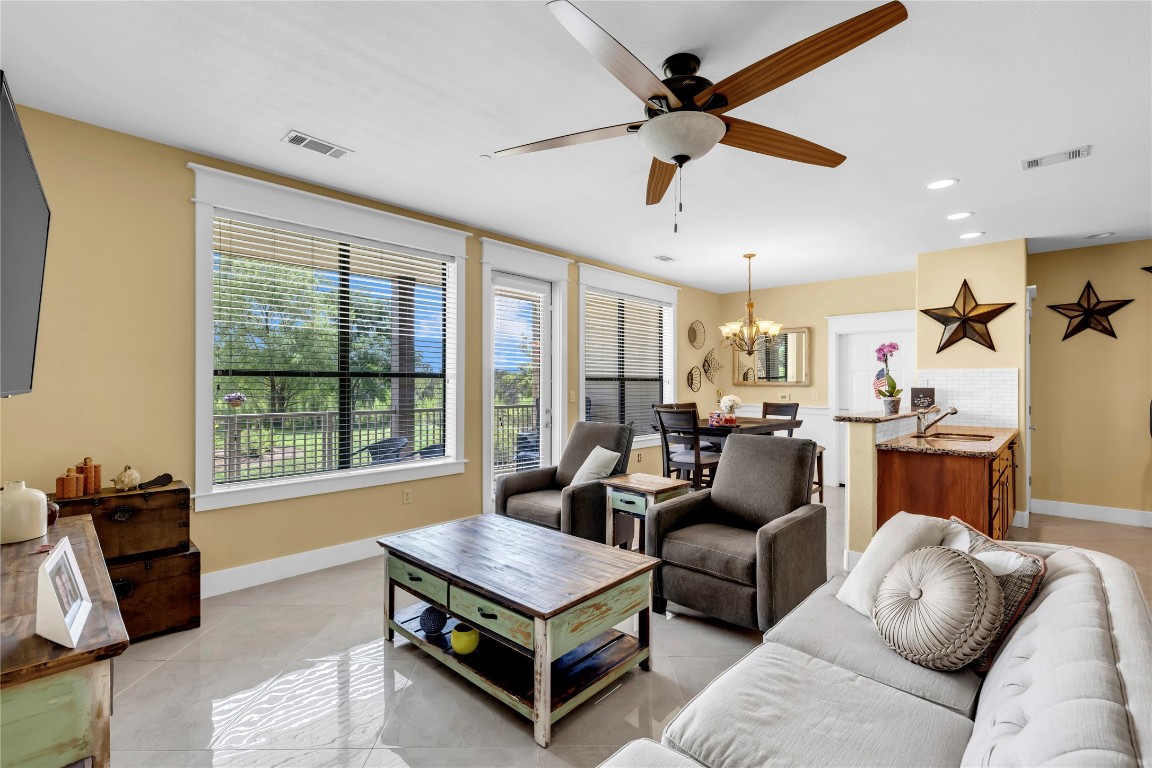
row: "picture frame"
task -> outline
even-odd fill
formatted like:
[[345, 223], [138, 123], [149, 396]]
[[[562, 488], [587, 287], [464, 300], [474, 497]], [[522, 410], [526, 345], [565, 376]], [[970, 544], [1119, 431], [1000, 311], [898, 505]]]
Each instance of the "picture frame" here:
[[75, 648], [92, 607], [92, 601], [68, 538], [64, 537], [59, 540], [39, 569], [36, 611], [36, 634], [66, 647]]

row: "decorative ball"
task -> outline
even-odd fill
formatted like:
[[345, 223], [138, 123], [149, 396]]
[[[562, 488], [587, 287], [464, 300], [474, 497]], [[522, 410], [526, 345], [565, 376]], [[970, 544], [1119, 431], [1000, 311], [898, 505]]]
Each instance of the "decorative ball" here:
[[441, 634], [447, 622], [447, 614], [435, 607], [429, 606], [422, 613], [419, 621], [421, 630], [427, 635], [432, 636]]
[[471, 653], [475, 650], [479, 643], [479, 634], [476, 629], [468, 625], [460, 623], [456, 625], [451, 634], [451, 643], [454, 653], [458, 655], [466, 655]]
[[904, 556], [894, 564], [882, 581], [874, 604], [873, 619], [880, 634], [890, 647], [909, 661], [931, 669], [946, 671], [959, 669], [979, 658], [995, 639], [1002, 617], [1003, 595], [999, 583], [986, 566], [974, 557], [953, 549], [937, 546], [918, 549]]

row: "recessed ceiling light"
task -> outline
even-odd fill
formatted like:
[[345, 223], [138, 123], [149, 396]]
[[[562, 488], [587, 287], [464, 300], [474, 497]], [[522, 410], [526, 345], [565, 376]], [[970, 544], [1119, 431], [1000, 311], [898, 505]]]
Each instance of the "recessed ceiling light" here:
[[935, 190], [949, 187], [958, 183], [958, 179], [952, 178], [943, 179], [932, 182], [926, 185], [926, 189]]
[[972, 212], [958, 212], [948, 215], [946, 218], [949, 220], [958, 220], [967, 218], [975, 214]]
[[965, 233], [958, 236], [962, 239], [970, 239], [974, 238], [979, 237], [985, 234], [984, 232], [968, 232], [970, 233]]
[[1102, 232], [1087, 236], [1083, 239], [1101, 239], [1110, 237], [1115, 235], [1115, 232]]

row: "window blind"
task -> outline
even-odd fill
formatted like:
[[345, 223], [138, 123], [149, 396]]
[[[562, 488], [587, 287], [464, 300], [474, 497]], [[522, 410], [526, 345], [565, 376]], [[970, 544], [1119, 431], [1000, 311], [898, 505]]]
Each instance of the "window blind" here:
[[542, 370], [542, 323], [546, 297], [538, 293], [495, 284], [493, 291], [493, 349], [491, 361], [493, 369], [493, 480], [504, 474], [540, 467], [540, 394]]
[[214, 418], [214, 483], [229, 483], [344, 470], [444, 457], [446, 414], [454, 412], [454, 394], [447, 378], [448, 360], [454, 357], [455, 290], [454, 264], [434, 258], [394, 253], [359, 242], [348, 242], [234, 218], [216, 217], [213, 224]]
[[647, 434], [652, 418], [651, 405], [664, 401], [664, 341], [666, 307], [659, 304], [588, 290], [585, 294], [584, 317], [584, 365], [585, 393], [584, 416], [586, 420], [625, 424], [632, 422], [638, 434]]

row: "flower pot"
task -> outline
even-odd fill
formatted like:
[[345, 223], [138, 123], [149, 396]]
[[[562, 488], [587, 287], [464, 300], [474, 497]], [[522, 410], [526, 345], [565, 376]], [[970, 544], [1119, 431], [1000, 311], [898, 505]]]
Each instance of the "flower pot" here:
[[899, 413], [901, 401], [901, 397], [882, 397], [884, 413], [887, 415], [894, 415]]

